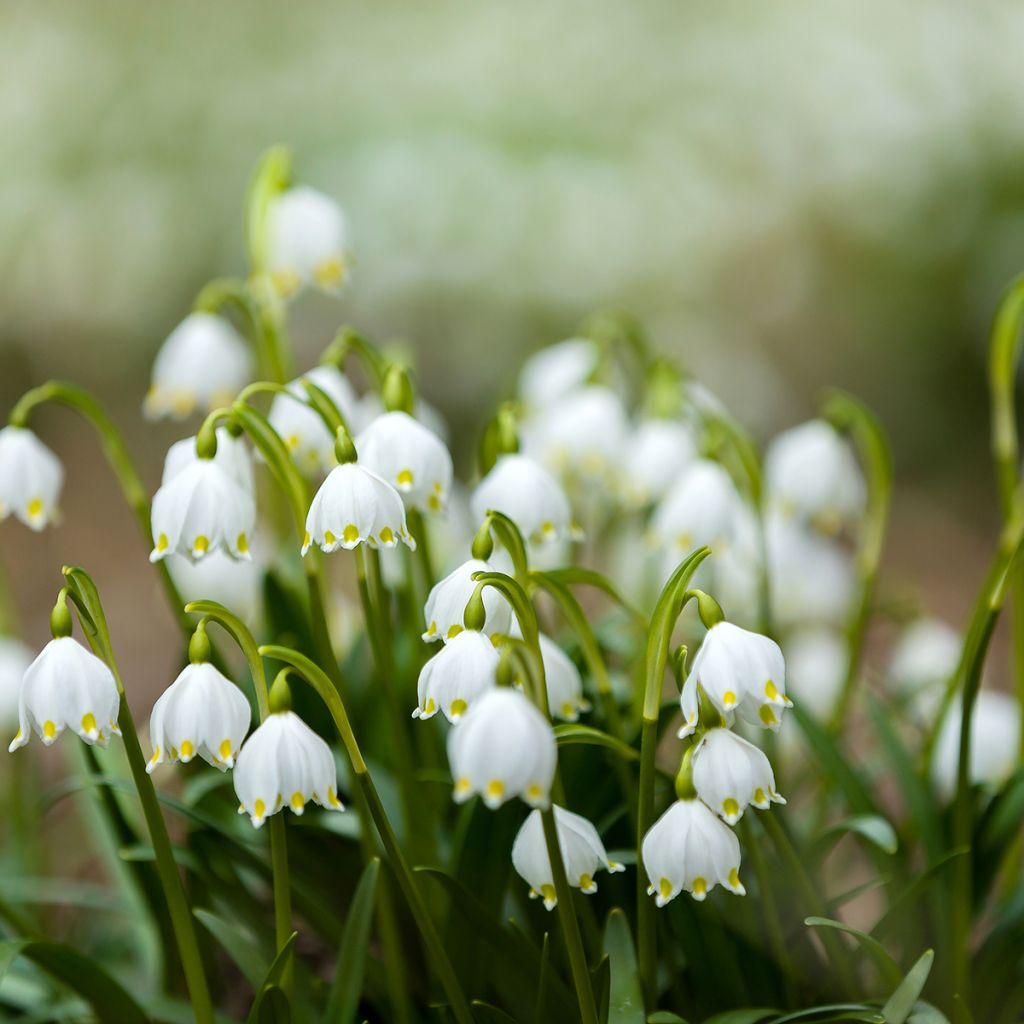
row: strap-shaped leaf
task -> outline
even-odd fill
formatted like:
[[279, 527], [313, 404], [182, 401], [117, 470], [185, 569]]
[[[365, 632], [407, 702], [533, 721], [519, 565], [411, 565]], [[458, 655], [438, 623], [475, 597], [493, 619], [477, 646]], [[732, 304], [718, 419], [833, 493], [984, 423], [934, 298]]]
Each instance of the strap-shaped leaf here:
[[372, 858], [363, 870], [350, 906], [336, 965], [335, 974], [324, 1019], [335, 1024], [347, 1024], [354, 1019], [360, 995], [373, 917], [376, 889], [380, 866], [379, 858]]
[[644, 1024], [644, 1009], [637, 960], [632, 936], [627, 918], [622, 909], [614, 908], [609, 913], [605, 928], [603, 947], [604, 953], [609, 957], [611, 976], [607, 1024]]
[[626, 760], [634, 761], [639, 759], [639, 752], [624, 742], [596, 728], [578, 723], [566, 723], [553, 727], [557, 743], [562, 746], [577, 744], [583, 744], [603, 747], [612, 751]]
[[881, 1010], [887, 1024], [905, 1024], [909, 1017], [922, 991], [930, 973], [934, 957], [934, 950], [927, 950], [899, 983], [892, 995]]
[[809, 927], [825, 927], [844, 932], [854, 937], [857, 941], [873, 959], [885, 979], [891, 984], [897, 983], [901, 976], [901, 972], [897, 963], [877, 939], [845, 923], [822, 917], [807, 917], [804, 923]]

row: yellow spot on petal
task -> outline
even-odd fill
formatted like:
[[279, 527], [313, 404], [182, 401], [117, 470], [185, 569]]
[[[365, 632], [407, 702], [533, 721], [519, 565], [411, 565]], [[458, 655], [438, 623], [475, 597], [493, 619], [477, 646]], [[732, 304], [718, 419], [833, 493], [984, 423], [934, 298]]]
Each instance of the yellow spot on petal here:
[[562, 717], [569, 718], [573, 717], [575, 710], [574, 706], [569, 701], [562, 704]]
[[730, 690], [724, 692], [722, 699], [723, 706], [727, 709], [729, 709], [736, 705], [736, 694]]
[[706, 895], [707, 891], [707, 884], [705, 878], [697, 876], [693, 881], [692, 886], [692, 891], [693, 895], [698, 896]]
[[662, 878], [660, 881], [658, 890], [659, 894], [663, 900], [667, 900], [671, 897], [673, 890], [672, 884], [667, 878]]
[[441, 507], [441, 501], [438, 495], [432, 494], [427, 497], [427, 505], [430, 510], [434, 512], [440, 511]]
[[56, 727], [53, 721], [48, 720], [44, 723], [43, 730], [44, 739], [52, 739], [56, 734]]
[[33, 519], [40, 517], [43, 511], [43, 503], [41, 499], [37, 497], [34, 497], [28, 502], [26, 511], [29, 517]]
[[436, 621], [432, 620], [429, 625], [427, 631], [427, 635], [431, 637], [435, 636], [438, 630]]
[[351, 523], [346, 525], [343, 532], [343, 539], [345, 543], [351, 544], [357, 542], [360, 536], [358, 527]]
[[326, 545], [330, 545], [334, 544], [337, 538], [330, 530], [324, 532], [324, 542]]
[[735, 888], [741, 887], [741, 883], [739, 877], [737, 868], [732, 868], [729, 873], [728, 878], [729, 885]]
[[448, 640], [453, 638], [463, 631], [464, 628], [462, 624], [454, 623], [448, 629], [447, 634]]
[[468, 706], [466, 701], [462, 699], [457, 699], [451, 703], [450, 710], [451, 716], [456, 717], [463, 715], [466, 711]]
[[427, 700], [422, 712], [427, 715], [433, 715], [436, 711], [436, 701], [432, 697]]
[[408, 469], [403, 469], [397, 474], [396, 481], [399, 488], [404, 490], [412, 487], [413, 485], [414, 479], [412, 471]]
[[160, 755], [160, 748], [158, 745], [154, 750], [149, 763], [154, 764], [158, 762]]
[[464, 777], [457, 780], [454, 787], [455, 793], [458, 795], [464, 795], [468, 793], [472, 787], [469, 779]]
[[203, 535], [198, 535], [193, 542], [193, 551], [196, 553], [204, 554], [208, 551], [209, 545], [209, 541], [207, 537]]
[[764, 705], [760, 708], [759, 715], [762, 722], [768, 726], [774, 725], [778, 720], [772, 708], [768, 705]]
[[737, 800], [733, 798], [726, 798], [723, 803], [723, 812], [726, 817], [736, 817], [739, 813], [739, 805]]
[[327, 792], [327, 797], [328, 805], [333, 808], [340, 807], [340, 802], [333, 787], [330, 787]]
[[585, 873], [580, 876], [579, 882], [581, 890], [586, 891], [592, 889], [594, 885], [593, 877], [589, 874]]
[[544, 792], [541, 786], [535, 783], [528, 786], [525, 792], [525, 796], [528, 802], [538, 802], [542, 800], [544, 796]]
[[545, 903], [549, 905], [554, 905], [557, 901], [557, 895], [553, 884], [546, 883], [541, 886], [540, 893]]
[[86, 713], [81, 720], [82, 731], [88, 735], [97, 731], [97, 725], [95, 717], [93, 713]]
[[753, 801], [756, 804], [763, 804], [767, 802], [763, 788], [757, 788], [755, 791]]
[[550, 521], [545, 521], [541, 524], [540, 531], [545, 537], [549, 537], [555, 533], [555, 525]]
[[263, 800], [257, 799], [254, 805], [254, 814], [257, 818], [261, 818], [265, 815], [266, 806]]
[[249, 552], [249, 545], [247, 537], [245, 533], [239, 533], [236, 544], [237, 549], [240, 553], [245, 554]]
[[299, 435], [292, 433], [285, 438], [285, 444], [289, 451], [293, 451], [298, 448], [301, 442]]
[[180, 749], [180, 756], [183, 760], [190, 759], [194, 754], [194, 747], [191, 741], [186, 739], [181, 742]]
[[311, 543], [311, 537], [309, 531], [305, 531], [303, 539], [303, 547], [309, 547]]
[[294, 295], [299, 289], [301, 282], [299, 275], [295, 272], [291, 270], [277, 270], [270, 275], [271, 282], [274, 288], [282, 298], [288, 298]]
[[379, 536], [382, 543], [387, 544], [391, 544], [394, 540], [394, 534], [390, 527], [386, 526], [380, 530]]
[[313, 275], [318, 285], [327, 290], [334, 290], [340, 287], [346, 276], [346, 268], [342, 257], [333, 257], [318, 264], [314, 269]]
[[219, 749], [219, 755], [222, 760], [226, 760], [232, 756], [232, 744], [230, 739], [224, 739], [221, 743]]
[[769, 700], [776, 700], [779, 696], [779, 692], [772, 680], [768, 680], [765, 685], [764, 691], [766, 696]]
[[485, 791], [485, 795], [493, 799], [500, 799], [504, 796], [505, 790], [505, 786], [503, 782], [495, 779], [488, 782]]
[[304, 807], [305, 801], [303, 794], [297, 791], [291, 795], [290, 803], [293, 810], [300, 810]]
[[161, 533], [158, 538], [156, 546], [157, 551], [161, 553], [167, 550], [169, 546], [169, 542], [166, 533]]

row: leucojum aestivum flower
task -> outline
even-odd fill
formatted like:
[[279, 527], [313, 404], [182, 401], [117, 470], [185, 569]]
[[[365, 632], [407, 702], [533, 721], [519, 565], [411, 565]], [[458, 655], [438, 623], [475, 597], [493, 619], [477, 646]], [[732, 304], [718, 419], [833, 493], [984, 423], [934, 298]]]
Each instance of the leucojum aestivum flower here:
[[[884, 1021], [1016, 1021], [1024, 1008], [1020, 947], [1021, 703], [983, 670], [995, 622], [1007, 601], [1022, 605], [1016, 565], [1024, 529], [1012, 388], [1024, 284], [1011, 289], [995, 321], [991, 382], [1003, 528], [973, 613], [961, 632], [879, 581], [891, 480], [887, 440], [873, 414], [849, 394], [830, 393], [816, 417], [759, 446], [721, 402], [675, 364], [625, 312], [602, 311], [585, 318], [568, 339], [536, 351], [473, 439], [449, 432], [439, 411], [418, 393], [411, 359], [348, 325], [324, 340], [316, 365], [296, 365], [289, 314], [310, 290], [342, 301], [361, 275], [347, 218], [336, 201], [295, 175], [288, 150], [275, 147], [260, 161], [246, 199], [247, 268], [206, 285], [156, 354], [143, 417], [173, 421], [181, 436], [144, 478], [131, 456], [133, 425], [116, 426], [96, 397], [67, 382], [45, 382], [17, 402], [0, 434], [0, 514], [61, 541], [59, 508], [78, 507], [64, 487], [59, 441], [37, 437], [35, 410], [54, 403], [78, 415], [96, 435], [142, 535], [115, 550], [155, 575], [180, 635], [181, 662], [127, 652], [124, 623], [107, 619], [97, 586], [85, 568], [63, 566], [46, 645], [36, 654], [2, 620], [0, 704], [10, 731], [8, 846], [16, 874], [0, 878], [0, 921], [9, 938], [0, 1005], [35, 1019], [457, 1022]], [[40, 780], [63, 770], [96, 796], [74, 815]], [[88, 915], [53, 914], [35, 896], [51, 889], [92, 907]], [[61, 877], [67, 870], [89, 875], [92, 889]], [[108, 581], [104, 552], [90, 568]]]

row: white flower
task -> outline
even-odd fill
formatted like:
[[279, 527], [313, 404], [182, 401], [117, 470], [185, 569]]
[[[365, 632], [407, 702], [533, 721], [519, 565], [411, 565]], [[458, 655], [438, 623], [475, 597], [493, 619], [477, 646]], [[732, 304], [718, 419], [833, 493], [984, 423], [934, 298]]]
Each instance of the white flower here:
[[439, 709], [452, 723], [458, 721], [484, 692], [495, 686], [499, 655], [489, 637], [483, 633], [471, 630], [464, 630], [442, 646], [441, 650], [424, 665], [418, 678], [418, 706], [412, 713], [414, 718], [430, 719]]
[[[623, 865], [610, 860], [594, 825], [585, 818], [553, 804], [558, 842], [569, 885], [591, 895], [598, 890], [593, 877], [602, 867], [612, 873], [625, 870]], [[542, 897], [546, 909], [551, 910], [556, 906], [557, 900], [544, 833], [541, 811], [535, 808], [527, 817], [514, 840], [511, 856], [514, 868], [530, 887], [530, 898]]]
[[158, 765], [179, 760], [186, 764], [197, 754], [210, 764], [222, 770], [231, 768], [251, 723], [251, 710], [248, 700], [236, 686], [208, 661], [188, 664], [154, 704], [150, 721], [150, 739], [153, 746], [153, 753], [146, 770], [151, 773]]
[[315, 286], [328, 293], [337, 293], [348, 278], [351, 262], [348, 224], [343, 210], [333, 199], [307, 186], [300, 186], [286, 190], [272, 200], [267, 212], [268, 251], [267, 269], [278, 292], [285, 297], [294, 296], [303, 286]]
[[625, 500], [633, 507], [639, 508], [662, 499], [685, 470], [687, 466], [697, 458], [697, 447], [693, 431], [686, 423], [665, 419], [651, 419], [640, 424], [626, 443], [622, 458], [623, 488]]
[[334, 468], [321, 485], [314, 496], [306, 520], [306, 530], [302, 548], [303, 556], [314, 543], [328, 554], [340, 548], [351, 550], [362, 542], [372, 547], [394, 547], [401, 539], [410, 549], [415, 549], [415, 543], [407, 529], [404, 507], [400, 495], [387, 481], [357, 463], [345, 463]]
[[[361, 432], [367, 428], [378, 418], [387, 414], [379, 392], [371, 391], [359, 398], [351, 419], [350, 425], [352, 430]], [[433, 433], [447, 445], [449, 440], [448, 426], [442, 414], [431, 404], [417, 395], [414, 403], [413, 418]]]
[[32, 651], [23, 643], [14, 637], [0, 636], [0, 723], [6, 724], [17, 719], [21, 684], [25, 673], [32, 661]]
[[576, 532], [573, 526], [569, 501], [561, 486], [548, 470], [527, 456], [519, 454], [506, 454], [499, 457], [492, 469], [476, 487], [471, 500], [471, 510], [476, 521], [482, 521], [489, 510], [498, 511], [509, 517], [517, 526], [525, 539], [548, 542], [571, 536]]
[[320, 415], [308, 403], [308, 394], [302, 383], [307, 380], [328, 395], [351, 428], [355, 429], [358, 399], [348, 379], [335, 366], [323, 365], [314, 368], [287, 385], [288, 395], [276, 394], [268, 414], [269, 422], [289, 450], [295, 463], [308, 475], [328, 471], [337, 464], [334, 449], [335, 438]]
[[846, 675], [849, 657], [847, 641], [843, 633], [828, 627], [812, 626], [796, 631], [785, 639], [784, 644], [788, 692], [797, 700], [803, 709], [820, 721], [826, 720], [832, 712], [840, 695]]
[[699, 741], [692, 755], [693, 784], [700, 799], [728, 824], [733, 826], [741, 817], [746, 807], [751, 804], [760, 809], [766, 809], [773, 803], [786, 803], [776, 790], [773, 770], [767, 757], [758, 747], [725, 728], [711, 728]]
[[183, 555], [173, 554], [166, 561], [172, 579], [184, 603], [200, 600], [212, 600], [225, 606], [244, 622], [252, 624], [255, 619], [260, 598], [259, 589], [262, 569], [255, 560], [236, 560], [220, 550], [209, 554], [197, 562]]
[[[1021, 707], [1012, 696], [1001, 692], [983, 689], [978, 693], [971, 720], [970, 733], [971, 738], [968, 777], [972, 784], [1000, 785], [1008, 779], [1018, 765], [1021, 731]], [[933, 782], [939, 793], [948, 799], [955, 792], [958, 772], [962, 706], [959, 699], [952, 704], [943, 720], [934, 750], [931, 769]]]
[[892, 652], [888, 667], [888, 678], [898, 692], [906, 694], [915, 694], [948, 681], [956, 671], [963, 647], [962, 637], [948, 625], [936, 619], [922, 618], [904, 628]]
[[196, 458], [164, 480], [153, 500], [151, 522], [154, 547], [149, 559], [155, 562], [176, 551], [197, 560], [214, 551], [221, 550], [238, 559], [250, 559], [249, 540], [255, 525], [256, 510], [253, 494], [238, 482], [238, 467], [230, 461]]
[[643, 863], [649, 880], [648, 893], [655, 895], [657, 907], [663, 907], [682, 891], [690, 892], [695, 899], [701, 901], [718, 883], [737, 895], [745, 895], [745, 889], [739, 879], [740, 847], [735, 834], [699, 799], [674, 802], [644, 836], [641, 850]]
[[581, 711], [585, 712], [590, 709], [590, 703], [583, 697], [581, 675], [575, 664], [556, 642], [543, 633], [539, 633], [539, 643], [544, 669], [549, 708], [552, 716], [568, 721], [576, 721]]
[[524, 452], [535, 457], [555, 472], [592, 481], [605, 480], [617, 474], [622, 462], [622, 449], [628, 428], [626, 412], [619, 397], [611, 389], [601, 386], [590, 386], [571, 391], [547, 407], [537, 420], [525, 426], [523, 432]]
[[455, 784], [453, 796], [460, 803], [478, 792], [489, 809], [495, 809], [518, 795], [530, 806], [547, 807], [557, 761], [556, 743], [553, 731], [545, 718], [522, 693], [513, 689], [497, 688], [489, 690], [476, 700], [472, 707], [448, 736], [448, 755]]
[[27, 526], [38, 532], [57, 518], [57, 503], [64, 476], [62, 464], [54, 453], [29, 429], [10, 425], [0, 428], [0, 522], [12, 513]]
[[380, 415], [354, 439], [360, 463], [393, 485], [399, 492], [406, 507], [438, 513], [446, 507], [453, 476], [452, 460], [447, 448], [441, 439], [407, 413], [396, 411]]
[[143, 412], [150, 420], [168, 416], [181, 419], [198, 410], [207, 411], [229, 404], [235, 396], [254, 376], [254, 357], [249, 346], [225, 317], [207, 312], [193, 312], [182, 321], [165, 340], [154, 361], [150, 388], [144, 401]]
[[245, 743], [238, 755], [233, 774], [234, 788], [240, 802], [239, 813], [248, 813], [255, 828], [261, 827], [266, 818], [287, 805], [296, 815], [301, 815], [310, 799], [321, 807], [339, 811], [343, 809], [337, 795], [336, 767], [334, 757], [328, 744], [291, 710], [270, 714]]
[[651, 524], [651, 538], [656, 545], [670, 555], [673, 566], [693, 550], [706, 545], [718, 554], [732, 540], [737, 528], [737, 521], [743, 507], [741, 498], [726, 470], [716, 462], [700, 459], [686, 467], [676, 483], [655, 509]]
[[[213, 461], [222, 469], [248, 494], [255, 496], [255, 483], [252, 459], [245, 441], [240, 437], [234, 437], [224, 426], [216, 429], [217, 449]], [[201, 461], [196, 451], [196, 437], [192, 436], [174, 443], [166, 453], [161, 484], [166, 485], [175, 477], [195, 463]]]
[[778, 435], [768, 448], [765, 459], [765, 490], [768, 501], [784, 516], [795, 517], [812, 524], [825, 533], [835, 533], [843, 526], [856, 521], [864, 509], [866, 490], [862, 473], [850, 445], [830, 424], [822, 420], [812, 420]]
[[769, 638], [724, 621], [713, 626], [707, 633], [694, 659], [680, 699], [684, 723], [679, 732], [680, 737], [691, 735], [697, 725], [699, 685], [719, 712], [728, 716], [735, 711], [752, 724], [777, 730], [781, 722], [781, 710], [793, 704], [785, 695], [785, 664], [779, 645]]
[[66, 636], [50, 640], [26, 671], [22, 683], [19, 702], [19, 730], [8, 749], [12, 751], [28, 743], [30, 733], [33, 729], [48, 746], [68, 727], [89, 744], [107, 745], [109, 733], [121, 735], [117, 723], [120, 699], [115, 679], [105, 663], [72, 638]]
[[518, 388], [520, 397], [531, 406], [541, 408], [551, 405], [568, 393], [586, 382], [596, 369], [599, 358], [598, 346], [588, 338], [570, 338], [540, 350], [528, 358], [520, 371]]
[[[478, 585], [472, 578], [475, 573], [494, 571], [494, 567], [487, 561], [476, 559], [469, 559], [433, 586], [424, 607], [426, 630], [422, 635], [423, 641], [432, 642], [438, 640], [449, 641], [464, 630], [464, 615], [466, 606]], [[488, 635], [508, 633], [511, 627], [512, 610], [506, 598], [495, 588], [485, 586], [482, 596], [485, 612], [485, 620], [482, 631]]]

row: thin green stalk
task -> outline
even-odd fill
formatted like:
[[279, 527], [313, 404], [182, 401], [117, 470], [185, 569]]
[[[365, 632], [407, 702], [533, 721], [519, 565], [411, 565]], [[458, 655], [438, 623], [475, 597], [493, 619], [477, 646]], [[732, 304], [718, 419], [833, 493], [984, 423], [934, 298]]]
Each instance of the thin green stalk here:
[[444, 989], [458, 1024], [473, 1024], [473, 1018], [466, 998], [407, 861], [389, 821], [360, 750], [342, 700], [330, 680], [320, 668], [303, 655], [288, 648], [270, 645], [259, 648], [261, 655], [292, 665], [316, 690], [329, 709], [349, 759], [370, 814], [417, 925], [436, 973]]
[[146, 770], [146, 763], [120, 674], [114, 657], [109, 634], [98, 593], [92, 580], [82, 569], [65, 567], [63, 571], [68, 583], [69, 593], [79, 612], [79, 618], [95, 652], [108, 666], [115, 680], [120, 697], [118, 721], [127, 758], [152, 843], [157, 869], [167, 904], [197, 1024], [214, 1024], [214, 1013], [202, 959], [195, 931], [193, 918], [152, 781]]
[[408, 509], [407, 516], [409, 529], [416, 542], [416, 550], [415, 555], [419, 570], [419, 584], [415, 589], [417, 603], [421, 609], [425, 605], [428, 594], [435, 580], [427, 523], [421, 512], [417, 509]]
[[[97, 431], [103, 452], [118, 481], [123, 495], [134, 515], [148, 549], [152, 542], [149, 497], [118, 430], [97, 399], [88, 392], [76, 385], [59, 381], [50, 381], [25, 393], [11, 412], [10, 424], [26, 427], [31, 413], [37, 406], [50, 402], [66, 406], [83, 416]], [[168, 604], [178, 623], [185, 632], [190, 631], [190, 624], [183, 612], [180, 595], [170, 575], [166, 560], [162, 559], [155, 563]]]

